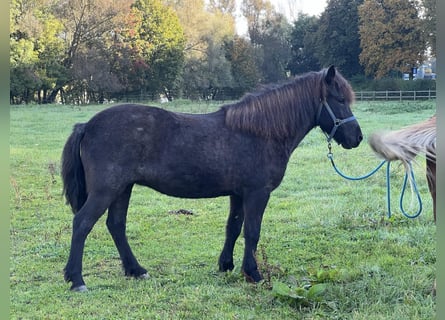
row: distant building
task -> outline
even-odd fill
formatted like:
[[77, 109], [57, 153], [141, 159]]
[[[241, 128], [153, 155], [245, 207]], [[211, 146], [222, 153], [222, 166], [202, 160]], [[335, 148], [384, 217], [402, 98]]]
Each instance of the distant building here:
[[417, 72], [414, 78], [415, 79], [427, 79], [434, 80], [436, 79], [436, 75], [435, 71], [436, 67], [436, 61], [437, 60], [433, 59], [429, 61], [426, 61], [421, 65], [417, 68]]

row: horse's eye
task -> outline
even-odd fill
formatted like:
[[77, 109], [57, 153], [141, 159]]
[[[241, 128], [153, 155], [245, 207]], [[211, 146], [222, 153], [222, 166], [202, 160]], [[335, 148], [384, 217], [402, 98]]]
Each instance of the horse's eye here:
[[345, 102], [345, 101], [344, 97], [340, 97], [337, 99], [339, 103], [344, 104]]

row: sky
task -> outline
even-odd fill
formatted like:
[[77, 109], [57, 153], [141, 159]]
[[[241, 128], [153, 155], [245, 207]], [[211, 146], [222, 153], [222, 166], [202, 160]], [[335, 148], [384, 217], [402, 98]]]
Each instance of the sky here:
[[[274, 5], [278, 12], [285, 14], [290, 21], [294, 21], [299, 12], [301, 12], [310, 15], [314, 15], [318, 16], [322, 13], [327, 5], [327, 0], [269, 0]], [[247, 28], [245, 20], [244, 20], [239, 13], [236, 23], [237, 23], [237, 34], [243, 35], [247, 33]], [[237, 0], [239, 5], [241, 1]]]

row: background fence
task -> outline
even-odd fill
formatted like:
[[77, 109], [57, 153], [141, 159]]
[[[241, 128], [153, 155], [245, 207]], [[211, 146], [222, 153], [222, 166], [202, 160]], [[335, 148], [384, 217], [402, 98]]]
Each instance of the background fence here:
[[356, 91], [356, 100], [360, 101], [385, 100], [400, 100], [398, 101], [407, 100], [428, 100], [436, 98], [436, 90], [425, 90], [421, 91]]
[[[428, 100], [432, 100], [436, 99], [436, 90], [430, 90], [408, 91], [398, 90], [400, 91], [356, 91], [355, 93], [357, 101], [405, 101]], [[220, 90], [217, 94], [213, 95], [187, 97], [183, 99], [194, 101], [205, 101], [209, 102], [213, 101], [217, 101], [221, 103], [237, 100], [241, 98], [243, 92], [234, 92], [234, 90]], [[145, 103], [151, 101], [167, 102], [167, 99], [158, 95], [148, 94], [128, 94], [112, 100], [105, 100], [104, 103], [139, 103], [137, 102]]]

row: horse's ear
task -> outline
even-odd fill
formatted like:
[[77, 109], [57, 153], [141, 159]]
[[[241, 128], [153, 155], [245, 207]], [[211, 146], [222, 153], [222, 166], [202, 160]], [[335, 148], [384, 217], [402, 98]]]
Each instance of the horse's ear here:
[[335, 68], [332, 64], [328, 69], [326, 73], [325, 80], [327, 84], [331, 84], [333, 79], [334, 79], [336, 71], [335, 72]]

